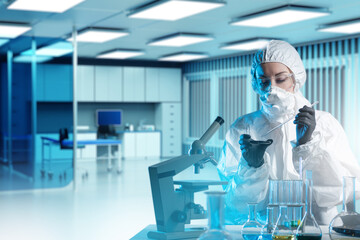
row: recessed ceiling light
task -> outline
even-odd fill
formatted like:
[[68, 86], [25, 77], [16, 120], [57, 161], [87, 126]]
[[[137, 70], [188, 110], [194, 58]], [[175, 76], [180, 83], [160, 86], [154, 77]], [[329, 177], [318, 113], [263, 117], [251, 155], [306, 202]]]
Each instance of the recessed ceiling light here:
[[15, 10], [34, 11], [49, 12], [54, 12], [61, 13], [67, 10], [84, 1], [85, 0], [59, 0], [55, 1], [51, 0], [17, 0], [10, 5], [9, 4], [8, 9]]
[[7, 39], [0, 39], [0, 46], [1, 46], [7, 43], [8, 42], [10, 41]]
[[350, 34], [359, 33], [360, 31], [360, 19], [352, 19], [354, 20], [349, 20], [340, 22], [323, 25], [318, 29], [317, 28], [318, 31], [327, 32], [342, 33], [346, 34]]
[[201, 53], [183, 52], [181, 53], [177, 53], [169, 55], [164, 56], [158, 59], [161, 61], [172, 61], [181, 62], [195, 60], [206, 58], [208, 57], [208, 55]]
[[[79, 32], [76, 38], [77, 42], [93, 42], [100, 43], [108, 41], [125, 36], [129, 35], [130, 34], [122, 29], [103, 28], [95, 27], [90, 27], [92, 28], [87, 28], [80, 31]], [[73, 41], [72, 37], [66, 40], [70, 41]]]
[[173, 21], [193, 15], [210, 10], [220, 7], [224, 6], [226, 2], [219, 0], [160, 0], [158, 1], [154, 1], [150, 3], [141, 6], [131, 11], [128, 17], [133, 18], [153, 19], [158, 20], [168, 20]]
[[[73, 52], [73, 48], [71, 43], [67, 42], [59, 42], [46, 46], [42, 47], [36, 50], [36, 55], [39, 56], [48, 56], [57, 57], [65, 55], [70, 53]], [[21, 55], [32, 55], [32, 51], [30, 48], [29, 50], [22, 52]]]
[[255, 13], [234, 19], [229, 23], [232, 25], [242, 26], [261, 27], [272, 27], [301, 21], [319, 17], [328, 15], [331, 13], [323, 8], [293, 5], [286, 5]]
[[[16, 62], [32, 62], [33, 58], [33, 56], [29, 55], [21, 55], [14, 57], [13, 61]], [[36, 56], [35, 58], [36, 62], [43, 62], [48, 61], [52, 59], [52, 57], [48, 56]]]
[[12, 23], [1, 23], [0, 21], [0, 38], [15, 38], [30, 30], [32, 28], [30, 27], [25, 25]]
[[145, 54], [143, 52], [139, 50], [118, 49], [117, 49], [115, 50], [108, 51], [100, 54], [95, 58], [110, 59], [125, 59], [134, 57]]
[[176, 33], [152, 40], [148, 45], [155, 46], [162, 46], [179, 47], [202, 42], [212, 40], [215, 38], [205, 34], [184, 33]]
[[248, 51], [253, 50], [260, 49], [266, 46], [266, 44], [272, 39], [260, 38], [254, 38], [256, 39], [251, 39], [239, 41], [228, 43], [220, 47], [221, 49], [230, 50], [237, 50]]

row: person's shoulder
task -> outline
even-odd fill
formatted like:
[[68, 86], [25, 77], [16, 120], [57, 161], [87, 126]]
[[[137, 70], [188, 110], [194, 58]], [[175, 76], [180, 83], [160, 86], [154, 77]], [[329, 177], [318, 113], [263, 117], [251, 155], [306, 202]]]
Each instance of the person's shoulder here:
[[330, 113], [325, 111], [320, 110], [316, 110], [315, 112], [315, 116], [318, 122], [319, 120], [322, 121], [336, 121], [337, 123], [337, 119]]
[[230, 129], [234, 128], [235, 129], [240, 129], [244, 128], [249, 125], [250, 125], [256, 120], [257, 120], [262, 117], [263, 114], [262, 114], [260, 110], [253, 112], [243, 115], [239, 117], [231, 124]]
[[316, 110], [315, 114], [317, 125], [323, 126], [321, 127], [324, 129], [331, 130], [335, 129], [342, 128], [342, 127], [339, 121], [330, 113], [325, 111], [317, 110]]

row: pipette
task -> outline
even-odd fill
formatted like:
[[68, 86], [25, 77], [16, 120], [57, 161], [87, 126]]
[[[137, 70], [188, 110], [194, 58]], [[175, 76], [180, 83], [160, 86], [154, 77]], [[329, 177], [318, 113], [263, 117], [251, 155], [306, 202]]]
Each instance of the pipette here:
[[[288, 119], [284, 122], [273, 128], [266, 133], [262, 135], [263, 137], [267, 135], [275, 130], [279, 128], [288, 122], [294, 119], [296, 115], [294, 115], [294, 116]], [[318, 101], [314, 101], [316, 102], [312, 103], [310, 107], [312, 107], [320, 102]]]

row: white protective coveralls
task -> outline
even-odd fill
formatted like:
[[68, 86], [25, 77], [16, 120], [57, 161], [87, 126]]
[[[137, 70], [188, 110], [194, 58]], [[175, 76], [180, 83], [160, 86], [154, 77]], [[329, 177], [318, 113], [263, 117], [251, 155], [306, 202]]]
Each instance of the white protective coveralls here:
[[[260, 98], [262, 105], [261, 110], [239, 117], [231, 126], [227, 133], [220, 161], [217, 168], [221, 179], [228, 181], [226, 201], [226, 222], [235, 224], [246, 220], [248, 216], [247, 202], [257, 202], [257, 214], [260, 221], [264, 221], [266, 216], [266, 207], [268, 203], [268, 189], [269, 179], [294, 180], [299, 180], [299, 158], [302, 157], [303, 175], [304, 180], [306, 170], [312, 170], [313, 182], [313, 212], [319, 224], [328, 224], [337, 213], [336, 205], [342, 203], [342, 176], [357, 176], [356, 187], [356, 197], [360, 196], [359, 186], [360, 172], [360, 167], [350, 148], [345, 132], [337, 120], [329, 113], [316, 110], [315, 114], [316, 120], [316, 127], [309, 142], [296, 147], [296, 125], [291, 121], [264, 137], [262, 135], [285, 120], [294, 115], [305, 105], [310, 106], [309, 102], [299, 90], [306, 80], [306, 73], [302, 62], [296, 50], [289, 44], [283, 41], [273, 40], [262, 50], [257, 52], [254, 58], [251, 72], [253, 77], [252, 82], [253, 89], [262, 96], [257, 86], [255, 75], [256, 68], [262, 63], [271, 62], [279, 62], [288, 67], [295, 76], [295, 93], [287, 96], [284, 104], [289, 108], [284, 113], [280, 113], [270, 107]], [[264, 155], [264, 164], [258, 168], [250, 167], [242, 156], [239, 143], [240, 135], [249, 133], [253, 139], [258, 140], [273, 139], [273, 144], [268, 147]], [[274, 92], [280, 92], [275, 86]]]

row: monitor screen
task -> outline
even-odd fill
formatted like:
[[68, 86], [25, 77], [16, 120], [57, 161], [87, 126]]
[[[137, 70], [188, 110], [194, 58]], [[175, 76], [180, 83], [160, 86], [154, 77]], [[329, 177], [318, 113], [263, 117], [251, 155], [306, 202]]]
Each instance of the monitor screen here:
[[122, 119], [122, 111], [120, 110], [97, 110], [96, 113], [96, 122], [98, 126], [103, 125], [121, 125]]

